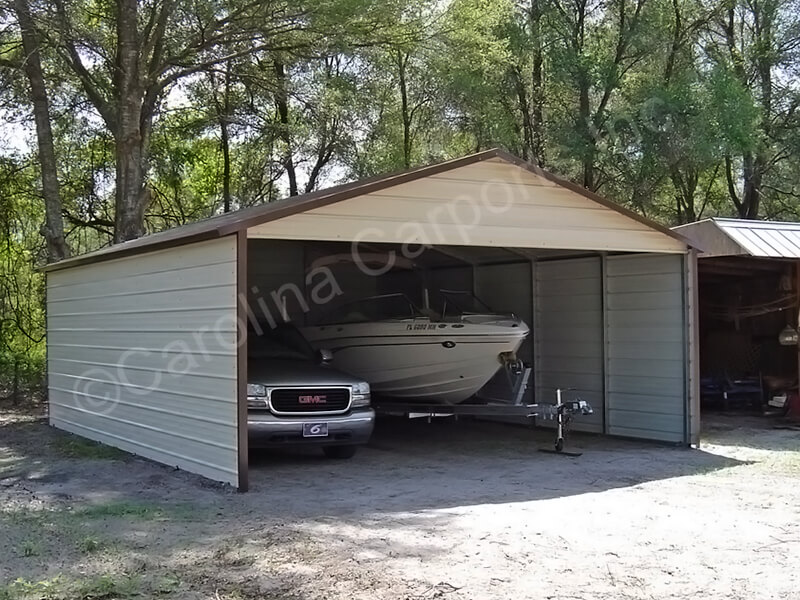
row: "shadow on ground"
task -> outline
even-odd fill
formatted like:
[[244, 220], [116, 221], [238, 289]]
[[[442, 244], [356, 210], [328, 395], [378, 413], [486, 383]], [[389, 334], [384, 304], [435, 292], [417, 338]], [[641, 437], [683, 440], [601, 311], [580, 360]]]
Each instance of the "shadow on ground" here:
[[576, 458], [538, 452], [538, 448], [552, 448], [553, 432], [487, 422], [440, 420], [429, 423], [424, 420], [380, 419], [370, 444], [349, 461], [329, 461], [315, 453], [295, 454], [251, 452], [251, 495], [270, 498], [275, 508], [300, 515], [325, 514], [344, 516], [361, 513], [408, 512], [473, 505], [531, 501], [596, 492], [732, 467], [743, 463], [702, 451], [574, 433], [568, 443], [584, 452]]
[[[14, 416], [0, 420], [0, 525], [10, 542], [0, 556], [0, 583], [19, 577], [38, 580], [59, 575], [85, 577], [99, 564], [117, 574], [142, 574], [147, 585], [136, 593], [154, 594], [180, 580], [180, 588], [208, 594], [231, 589], [242, 598], [293, 597], [303, 582], [337, 568], [337, 557], [359, 549], [353, 560], [379, 563], [385, 555], [423, 560], [447, 552], [437, 540], [438, 532], [455, 525], [459, 513], [471, 506], [523, 503], [595, 493], [736, 467], [745, 463], [705, 451], [576, 434], [567, 443], [584, 454], [576, 458], [539, 453], [539, 447], [552, 447], [553, 431], [474, 421], [380, 420], [373, 441], [351, 460], [328, 460], [319, 453], [251, 453], [251, 493], [241, 494], [198, 477], [81, 440], [48, 427], [44, 421]], [[376, 581], [374, 567], [348, 572], [355, 590]], [[380, 585], [393, 586], [392, 580], [382, 579]]]
[[[729, 499], [743, 492], [731, 485], [746, 460], [762, 461], [763, 451], [727, 452], [732, 448], [796, 447], [797, 433], [772, 430], [762, 422], [709, 419], [704, 437], [708, 450], [698, 450], [574, 433], [567, 444], [584, 455], [572, 458], [537, 452], [540, 447], [552, 447], [554, 432], [486, 422], [380, 420], [373, 441], [350, 460], [326, 460], [320, 452], [290, 453], [251, 452], [251, 493], [239, 494], [224, 486], [55, 431], [40, 419], [0, 413], [0, 580], [0, 586], [18, 577], [41, 582], [60, 575], [92, 589], [63, 597], [146, 597], [242, 599], [320, 597], [316, 590], [337, 590], [328, 597], [410, 598], [429, 597], [433, 580], [419, 576], [420, 566], [462, 555], [486, 537], [483, 552], [518, 540], [521, 527], [529, 537], [561, 518], [561, 510], [590, 513], [584, 520], [650, 523], [653, 508], [661, 506], [690, 515], [698, 505], [708, 519], [715, 519], [717, 488]], [[696, 475], [729, 473], [732, 477], [690, 478]], [[387, 561], [412, 567], [387, 571]], [[137, 585], [130, 594], [122, 593], [131, 580]], [[637, 514], [628, 502], [640, 498]], [[758, 491], [765, 486], [744, 477]]]

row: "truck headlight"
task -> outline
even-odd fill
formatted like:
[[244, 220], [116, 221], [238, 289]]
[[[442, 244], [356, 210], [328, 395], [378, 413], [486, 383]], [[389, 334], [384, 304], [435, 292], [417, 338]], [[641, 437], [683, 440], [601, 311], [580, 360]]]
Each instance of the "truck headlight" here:
[[267, 395], [267, 389], [265, 385], [259, 384], [247, 384], [247, 396], [257, 396], [262, 397]]
[[360, 407], [369, 406], [370, 404], [371, 397], [369, 384], [365, 382], [361, 382], [352, 386], [352, 398], [351, 407]]

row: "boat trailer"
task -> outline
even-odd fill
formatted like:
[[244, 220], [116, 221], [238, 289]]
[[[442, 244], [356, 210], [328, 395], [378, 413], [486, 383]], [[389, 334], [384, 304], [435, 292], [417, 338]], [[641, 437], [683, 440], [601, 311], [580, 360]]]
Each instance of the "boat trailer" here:
[[572, 388], [560, 388], [556, 390], [556, 402], [525, 404], [523, 400], [531, 372], [530, 367], [526, 367], [518, 362], [506, 365], [512, 390], [512, 402], [489, 402], [453, 404], [430, 404], [384, 399], [373, 402], [373, 406], [377, 413], [412, 418], [427, 418], [429, 422], [434, 418], [455, 416], [512, 417], [539, 418], [556, 421], [556, 437], [553, 449], [540, 449], [540, 451], [551, 452], [568, 456], [581, 456], [580, 452], [571, 452], [564, 449], [565, 436], [575, 415], [584, 416], [593, 414], [593, 410], [589, 403], [578, 398], [571, 400], [563, 400], [563, 394]]

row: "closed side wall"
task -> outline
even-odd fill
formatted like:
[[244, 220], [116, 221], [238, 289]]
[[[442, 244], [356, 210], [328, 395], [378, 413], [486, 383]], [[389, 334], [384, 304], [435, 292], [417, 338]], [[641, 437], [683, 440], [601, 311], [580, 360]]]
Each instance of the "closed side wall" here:
[[49, 403], [51, 425], [123, 450], [220, 481], [238, 485], [237, 418], [236, 248], [235, 235], [224, 238], [50, 273], [47, 278]]
[[625, 255], [608, 257], [606, 265], [607, 281], [607, 372], [608, 434], [674, 442], [686, 442], [687, 348], [687, 328], [685, 324], [685, 306], [684, 255]]
[[[604, 384], [602, 278], [600, 257], [537, 262], [536, 267], [535, 327], [533, 332], [536, 358], [536, 402], [555, 404], [557, 388], [565, 389], [565, 399], [580, 398], [590, 403], [594, 411], [593, 415], [576, 417], [572, 425], [572, 429], [601, 433], [603, 429], [603, 394]], [[537, 418], [537, 425], [552, 425], [553, 421]]]

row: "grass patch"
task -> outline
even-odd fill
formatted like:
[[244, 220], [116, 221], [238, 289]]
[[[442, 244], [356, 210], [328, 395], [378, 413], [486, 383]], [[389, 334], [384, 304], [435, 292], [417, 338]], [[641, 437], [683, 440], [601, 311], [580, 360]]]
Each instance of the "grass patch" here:
[[52, 447], [61, 457], [85, 459], [110, 460], [121, 460], [129, 456], [127, 453], [117, 448], [74, 435], [64, 433], [56, 437], [52, 443]]
[[18, 554], [23, 557], [35, 557], [40, 556], [41, 552], [41, 547], [39, 541], [35, 540], [25, 540], [18, 546], [17, 550]]
[[101, 541], [94, 537], [90, 536], [86, 536], [77, 541], [76, 548], [83, 554], [90, 554], [102, 549], [104, 545]]
[[[115, 599], [122, 600], [142, 596], [142, 583], [139, 576], [124, 574], [104, 574], [96, 576], [74, 579], [59, 576], [49, 579], [34, 581], [21, 578], [6, 584], [0, 587], [0, 600], [90, 600]], [[158, 589], [157, 593], [166, 593]]]
[[189, 520], [197, 516], [195, 507], [185, 504], [165, 505], [124, 501], [113, 501], [100, 504], [85, 506], [76, 508], [70, 512], [73, 516], [84, 519], [125, 518], [133, 520]]

